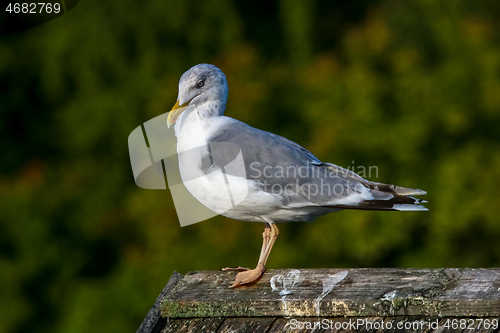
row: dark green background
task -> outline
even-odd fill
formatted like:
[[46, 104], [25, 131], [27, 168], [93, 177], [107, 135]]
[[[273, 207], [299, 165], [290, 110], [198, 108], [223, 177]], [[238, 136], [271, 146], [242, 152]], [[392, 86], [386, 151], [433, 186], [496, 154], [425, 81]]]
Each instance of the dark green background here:
[[82, 1], [66, 15], [44, 25], [0, 39], [0, 332], [134, 332], [174, 270], [181, 271], [256, 265], [261, 242], [262, 225], [219, 218], [180, 228], [169, 191], [143, 190], [134, 184], [126, 140], [130, 132], [142, 123], [169, 110], [176, 100], [178, 79], [183, 72], [201, 61], [218, 65], [227, 75], [230, 91], [226, 115], [282, 135], [303, 145], [323, 160], [345, 166], [378, 166], [378, 176], [369, 179], [428, 190], [429, 213], [344, 211], [319, 218], [313, 223], [280, 224], [281, 233], [268, 262], [268, 268], [337, 267], [491, 267], [500, 265], [500, 209], [498, 190], [500, 175], [500, 1], [432, 0], [394, 1], [228, 1], [132, 1], [114, 0], [106, 1]]

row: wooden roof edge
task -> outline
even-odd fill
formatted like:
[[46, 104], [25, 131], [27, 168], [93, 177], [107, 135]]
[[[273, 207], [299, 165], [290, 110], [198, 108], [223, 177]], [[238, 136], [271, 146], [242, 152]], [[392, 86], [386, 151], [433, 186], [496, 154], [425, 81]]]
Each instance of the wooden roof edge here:
[[160, 306], [162, 301], [166, 296], [177, 284], [184, 277], [179, 273], [175, 271], [172, 275], [164, 288], [149, 311], [145, 318], [136, 332], [137, 333], [145, 333], [160, 332], [162, 327], [166, 324], [163, 321], [161, 315], [161, 310]]

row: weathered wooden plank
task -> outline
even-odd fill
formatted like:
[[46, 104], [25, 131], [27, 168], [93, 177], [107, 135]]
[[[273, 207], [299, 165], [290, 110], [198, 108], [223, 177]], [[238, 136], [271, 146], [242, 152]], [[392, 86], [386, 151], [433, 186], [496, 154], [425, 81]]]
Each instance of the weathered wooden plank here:
[[217, 332], [217, 331], [225, 319], [223, 318], [204, 318], [203, 322], [202, 323], [196, 333], [212, 333]]
[[500, 269], [314, 269], [292, 270], [269, 270], [256, 285], [234, 289], [228, 288], [234, 280], [235, 272], [212, 271], [189, 272], [164, 298], [161, 305], [162, 316], [175, 318], [184, 317], [274, 317], [293, 316], [308, 317], [312, 316], [327, 317], [339, 316], [358, 317], [415, 316], [442, 316], [464, 317], [479, 316], [500, 316]]
[[163, 328], [160, 333], [212, 333], [216, 332], [221, 325], [225, 318], [191, 318], [173, 319], [169, 318], [164, 324]]
[[161, 332], [162, 333], [196, 333], [201, 327], [204, 318], [192, 318], [190, 319], [169, 319], [167, 323]]
[[490, 333], [499, 332], [499, 317], [477, 318], [465, 318], [449, 317], [445, 318], [431, 317], [397, 317], [335, 317], [327, 318], [315, 317], [277, 318], [261, 317], [217, 318], [195, 318], [169, 319], [168, 323], [161, 333], [185, 333], [189, 332], [204, 333], [254, 332], [277, 333], [332, 333], [336, 332], [387, 333], [411, 332], [416, 333], [453, 333], [461, 332], [468, 333]]
[[269, 328], [275, 320], [275, 318], [263, 317], [257, 318], [228, 318], [224, 320], [224, 321], [217, 331], [217, 333], [231, 333], [235, 332], [242, 333], [263, 333], [267, 332]]
[[164, 326], [164, 322], [161, 318], [161, 314], [160, 303], [165, 297], [175, 286], [183, 277], [182, 275], [175, 271], [170, 278], [167, 284], [162, 291], [158, 297], [140, 326], [136, 332], [137, 333], [155, 333], [160, 332], [161, 328]]

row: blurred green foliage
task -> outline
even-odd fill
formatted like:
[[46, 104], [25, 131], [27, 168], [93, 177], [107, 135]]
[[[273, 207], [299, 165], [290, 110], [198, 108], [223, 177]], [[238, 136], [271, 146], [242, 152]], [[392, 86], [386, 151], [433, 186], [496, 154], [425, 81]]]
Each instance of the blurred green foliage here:
[[167, 111], [176, 102], [178, 77], [194, 64], [205, 62], [219, 66], [227, 75], [230, 91], [226, 114], [262, 129], [272, 131], [300, 143], [323, 160], [345, 166], [378, 166], [378, 177], [373, 180], [428, 190], [429, 213], [344, 211], [319, 218], [315, 222], [280, 225], [281, 233], [268, 263], [268, 268], [305, 267], [485, 267], [500, 266], [500, 207], [497, 193], [500, 177], [500, 1], [364, 1], [229, 1], [83, 1], [69, 13], [45, 25], [0, 39], [0, 332], [134, 332], [174, 270], [184, 273], [190, 270], [217, 269], [226, 266], [254, 266], [261, 244], [262, 225], [229, 220], [219, 217], [181, 229], [168, 191], [143, 190], [135, 185], [128, 156], [127, 137], [139, 124]]

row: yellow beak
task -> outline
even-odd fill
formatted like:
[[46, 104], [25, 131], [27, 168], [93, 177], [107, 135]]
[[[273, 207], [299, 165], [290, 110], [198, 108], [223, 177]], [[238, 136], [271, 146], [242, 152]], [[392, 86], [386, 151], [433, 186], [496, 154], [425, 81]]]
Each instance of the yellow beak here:
[[177, 100], [175, 104], [172, 108], [168, 115], [167, 120], [167, 127], [170, 128], [172, 124], [174, 124], [179, 116], [186, 110], [190, 103], [194, 98], [198, 96], [197, 94], [196, 96], [195, 96], [185, 103], [181, 105], [179, 105], [179, 100]]
[[177, 100], [177, 101], [168, 114], [167, 121], [167, 127], [170, 127], [177, 119], [186, 108], [189, 104], [190, 101], [181, 105], [179, 105], [179, 100]]

